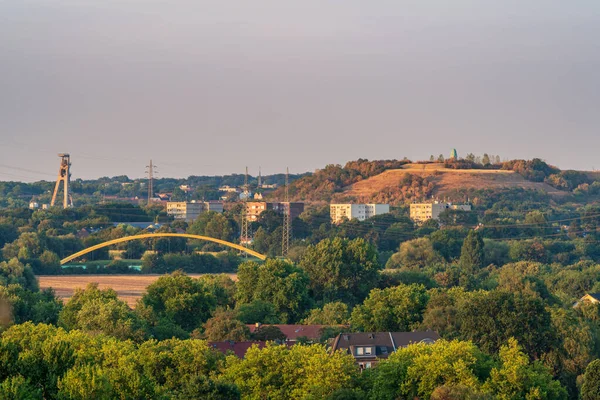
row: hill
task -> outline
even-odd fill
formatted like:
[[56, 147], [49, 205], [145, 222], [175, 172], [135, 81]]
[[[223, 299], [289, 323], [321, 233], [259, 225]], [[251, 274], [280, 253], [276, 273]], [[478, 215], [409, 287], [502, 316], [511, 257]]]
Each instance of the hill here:
[[[398, 169], [387, 170], [382, 173], [353, 184], [345, 188], [341, 197], [354, 199], [363, 202], [394, 202], [417, 197], [410, 194], [443, 197], [459, 190], [484, 189], [517, 188], [529, 190], [538, 190], [553, 196], [562, 196], [568, 193], [557, 189], [545, 183], [528, 181], [516, 172], [508, 170], [458, 169], [445, 168], [442, 164], [408, 164]], [[421, 193], [411, 193], [411, 189], [418, 187], [413, 182], [421, 182], [420, 187], [426, 182], [427, 191], [420, 190]]]

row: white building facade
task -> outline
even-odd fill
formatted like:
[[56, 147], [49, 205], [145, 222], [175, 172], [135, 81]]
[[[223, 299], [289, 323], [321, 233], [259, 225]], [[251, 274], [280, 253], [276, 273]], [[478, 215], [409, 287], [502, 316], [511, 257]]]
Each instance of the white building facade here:
[[374, 216], [389, 213], [389, 204], [330, 204], [330, 215], [332, 224], [337, 224], [347, 220], [357, 219], [363, 221]]

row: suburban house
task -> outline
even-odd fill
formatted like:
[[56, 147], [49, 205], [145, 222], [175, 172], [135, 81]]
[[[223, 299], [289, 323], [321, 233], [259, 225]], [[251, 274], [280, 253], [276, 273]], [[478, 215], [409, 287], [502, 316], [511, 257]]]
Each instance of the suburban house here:
[[353, 356], [361, 369], [370, 368], [376, 365], [379, 360], [387, 358], [391, 353], [400, 348], [405, 347], [411, 344], [422, 343], [431, 344], [440, 339], [440, 337], [435, 331], [417, 331], [413, 332], [387, 332], [365, 333], [343, 333], [337, 336], [332, 345], [332, 352], [341, 350], [347, 352]]
[[590, 293], [586, 294], [574, 304], [574, 308], [585, 302], [589, 303], [594, 304], [600, 303], [600, 293]]

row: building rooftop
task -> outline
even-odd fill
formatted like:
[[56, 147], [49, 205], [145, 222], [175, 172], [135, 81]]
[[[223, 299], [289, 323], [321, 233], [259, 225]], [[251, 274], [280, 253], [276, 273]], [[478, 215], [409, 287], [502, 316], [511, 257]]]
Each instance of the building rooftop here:
[[[331, 326], [327, 325], [304, 325], [282, 324], [273, 324], [272, 326], [279, 328], [288, 340], [294, 341], [301, 337], [306, 337], [306, 338], [315, 340], [320, 339], [323, 328], [327, 328]], [[258, 328], [256, 324], [246, 324], [253, 334]], [[267, 324], [263, 325], [258, 326], [268, 326]]]
[[358, 346], [368, 346], [375, 347], [375, 352], [371, 358], [385, 358], [394, 351], [412, 344], [421, 343], [425, 343], [430, 344], [440, 339], [440, 336], [435, 331], [416, 331], [414, 332], [381, 332], [359, 333], [342, 333], [337, 336], [332, 346], [332, 351], [343, 350], [347, 350], [353, 353], [353, 349]]

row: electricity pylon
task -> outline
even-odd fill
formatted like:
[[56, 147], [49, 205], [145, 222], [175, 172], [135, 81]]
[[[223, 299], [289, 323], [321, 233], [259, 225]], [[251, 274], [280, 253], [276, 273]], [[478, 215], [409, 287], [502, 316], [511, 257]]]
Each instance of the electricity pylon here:
[[287, 257], [289, 250], [289, 245], [291, 234], [291, 205], [289, 201], [289, 188], [288, 190], [289, 182], [289, 168], [286, 168], [285, 185], [284, 199], [285, 199], [283, 206], [283, 221], [282, 244], [282, 256]]
[[150, 162], [148, 166], [146, 166], [146, 172], [148, 176], [148, 204], [149, 206], [153, 197], [154, 197], [153, 184], [154, 175], [157, 173], [156, 166], [154, 165], [152, 160], [150, 160]]

